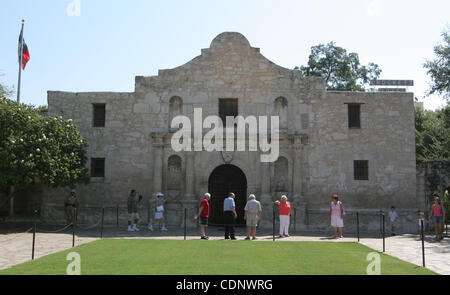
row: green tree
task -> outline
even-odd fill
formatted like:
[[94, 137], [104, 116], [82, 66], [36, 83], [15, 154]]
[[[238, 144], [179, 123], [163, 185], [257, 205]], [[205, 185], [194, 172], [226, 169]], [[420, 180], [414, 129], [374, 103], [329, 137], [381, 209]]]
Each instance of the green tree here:
[[307, 66], [302, 66], [294, 68], [301, 71], [304, 76], [318, 76], [324, 78], [326, 82], [328, 90], [353, 91], [366, 91], [366, 86], [369, 82], [378, 78], [381, 72], [379, 66], [371, 62], [366, 66], [360, 64], [358, 53], [347, 53], [346, 49], [336, 46], [333, 41], [327, 44], [320, 44], [312, 47]]
[[432, 83], [426, 95], [428, 96], [435, 93], [439, 95], [443, 95], [447, 101], [450, 97], [450, 26], [447, 26], [442, 33], [443, 43], [438, 44], [434, 47], [435, 59], [426, 61], [423, 66], [427, 69], [427, 74], [431, 76]]
[[52, 187], [67, 186], [73, 187], [78, 183], [85, 183], [89, 181], [88, 171], [85, 167], [87, 159], [86, 154], [86, 143], [71, 120], [65, 120], [61, 117], [53, 116], [49, 117], [40, 115], [35, 107], [15, 102], [5, 98], [0, 98], [0, 188], [5, 191], [10, 191], [7, 199], [0, 202], [0, 208], [13, 196], [13, 192], [30, 186], [37, 183], [45, 184]]
[[446, 107], [433, 111], [427, 111], [417, 107], [415, 111], [416, 143], [416, 157], [418, 162], [431, 161], [446, 161], [450, 160], [450, 101]]
[[[7, 86], [0, 83], [0, 99], [3, 98], [12, 96], [14, 94], [14, 90]], [[0, 74], [0, 76], [3, 76], [3, 74]]]

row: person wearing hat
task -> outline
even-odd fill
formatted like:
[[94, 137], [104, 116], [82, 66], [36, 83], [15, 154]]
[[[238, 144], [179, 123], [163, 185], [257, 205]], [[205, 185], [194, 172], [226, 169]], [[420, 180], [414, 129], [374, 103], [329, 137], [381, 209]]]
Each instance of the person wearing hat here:
[[208, 224], [209, 212], [210, 206], [209, 201], [211, 197], [210, 193], [205, 193], [204, 197], [200, 204], [199, 213], [193, 218], [198, 219], [199, 216], [200, 218], [200, 222], [201, 226], [200, 229], [201, 235], [201, 239], [206, 240], [210, 239], [206, 236], [205, 229], [206, 225]]
[[168, 230], [165, 225], [164, 222], [164, 205], [165, 201], [163, 193], [160, 192], [156, 194], [156, 198], [153, 201], [154, 213], [155, 211], [153, 225], [151, 222], [148, 227], [149, 231], [153, 231], [155, 230], [155, 226], [158, 225], [158, 228], [162, 231], [166, 231]]
[[65, 209], [67, 222], [68, 224], [73, 222], [76, 217], [76, 211], [78, 208], [79, 203], [74, 189], [72, 189], [70, 195], [65, 201]]
[[291, 204], [288, 200], [287, 196], [282, 194], [281, 198], [281, 202], [277, 200], [276, 199], [275, 204], [279, 206], [280, 229], [280, 233], [279, 237], [281, 238], [285, 237], [289, 237], [289, 230], [291, 211]]
[[252, 239], [255, 240], [256, 238], [256, 230], [257, 224], [260, 219], [262, 210], [260, 202], [256, 200], [256, 198], [254, 194], [250, 194], [248, 199], [249, 199], [244, 209], [244, 220], [246, 220], [247, 230], [247, 236], [244, 240], [250, 240], [250, 234], [252, 234]]
[[334, 231], [333, 238], [337, 238], [337, 232], [339, 229], [339, 238], [343, 238], [343, 226], [344, 207], [341, 201], [338, 200], [339, 198], [338, 194], [333, 194], [332, 196], [332, 200], [330, 209], [329, 214], [329, 218], [331, 221], [331, 227], [332, 225]]

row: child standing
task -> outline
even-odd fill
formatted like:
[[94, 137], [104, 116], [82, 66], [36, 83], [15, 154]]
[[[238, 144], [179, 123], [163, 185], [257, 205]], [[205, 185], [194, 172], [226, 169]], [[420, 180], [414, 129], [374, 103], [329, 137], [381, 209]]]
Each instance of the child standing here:
[[394, 206], [391, 206], [391, 211], [389, 213], [390, 222], [391, 226], [391, 232], [392, 236], [394, 236], [396, 235], [396, 231], [398, 220], [398, 215], [396, 211]]
[[[423, 212], [419, 212], [418, 215], [418, 232], [421, 237], [422, 235], [424, 230], [425, 224], [426, 220], [425, 222], [425, 217]], [[422, 226], [423, 223], [423, 228]]]
[[[165, 201], [164, 196], [162, 193], [157, 193], [156, 198], [155, 200], [154, 198], [154, 208], [155, 212], [154, 219], [154, 225], [158, 224], [159, 229], [162, 231], [167, 231], [167, 228], [165, 227], [164, 220], [164, 205]], [[148, 227], [150, 231], [154, 231], [154, 227], [151, 222]]]

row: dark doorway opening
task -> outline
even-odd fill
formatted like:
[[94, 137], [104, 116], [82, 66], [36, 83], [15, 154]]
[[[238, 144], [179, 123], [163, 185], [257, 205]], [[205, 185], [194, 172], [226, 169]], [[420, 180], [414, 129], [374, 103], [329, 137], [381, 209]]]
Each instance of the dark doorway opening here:
[[223, 215], [223, 200], [227, 197], [228, 193], [233, 192], [235, 195], [235, 204], [238, 217], [234, 224], [239, 225], [244, 225], [244, 209], [247, 198], [247, 180], [245, 175], [241, 169], [236, 166], [229, 164], [225, 164], [215, 168], [209, 177], [208, 188], [211, 195], [210, 225], [215, 225], [222, 226], [224, 222]]

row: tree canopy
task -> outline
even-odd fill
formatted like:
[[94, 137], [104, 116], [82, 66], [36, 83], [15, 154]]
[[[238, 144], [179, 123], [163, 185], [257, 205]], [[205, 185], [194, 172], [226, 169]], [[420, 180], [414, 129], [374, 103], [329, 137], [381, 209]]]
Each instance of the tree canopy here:
[[416, 157], [418, 162], [429, 161], [450, 161], [450, 101], [446, 107], [433, 111], [429, 111], [416, 107], [415, 113], [416, 141]]
[[308, 65], [294, 68], [300, 70], [304, 76], [318, 76], [324, 78], [326, 82], [328, 90], [355, 91], [366, 91], [366, 87], [369, 82], [378, 78], [381, 72], [381, 70], [378, 65], [371, 63], [365, 66], [360, 64], [358, 53], [347, 53], [346, 49], [336, 46], [333, 41], [327, 44], [321, 44], [311, 47], [311, 53], [308, 60]]
[[450, 97], [450, 26], [447, 26], [442, 33], [443, 43], [437, 44], [434, 48], [435, 58], [432, 60], [428, 60], [423, 66], [427, 69], [427, 73], [431, 78], [432, 82], [430, 88], [427, 93], [428, 96], [434, 94], [443, 95], [447, 101]]
[[53, 116], [47, 117], [39, 114], [39, 109], [4, 98], [0, 98], [0, 188], [4, 189], [14, 187], [19, 189], [28, 187], [33, 184], [38, 183], [46, 184], [52, 187], [65, 186], [74, 186], [78, 183], [87, 183], [89, 179], [88, 171], [85, 165], [87, 160], [85, 148], [86, 144], [76, 127], [72, 124], [71, 120], [66, 120], [61, 117]]

